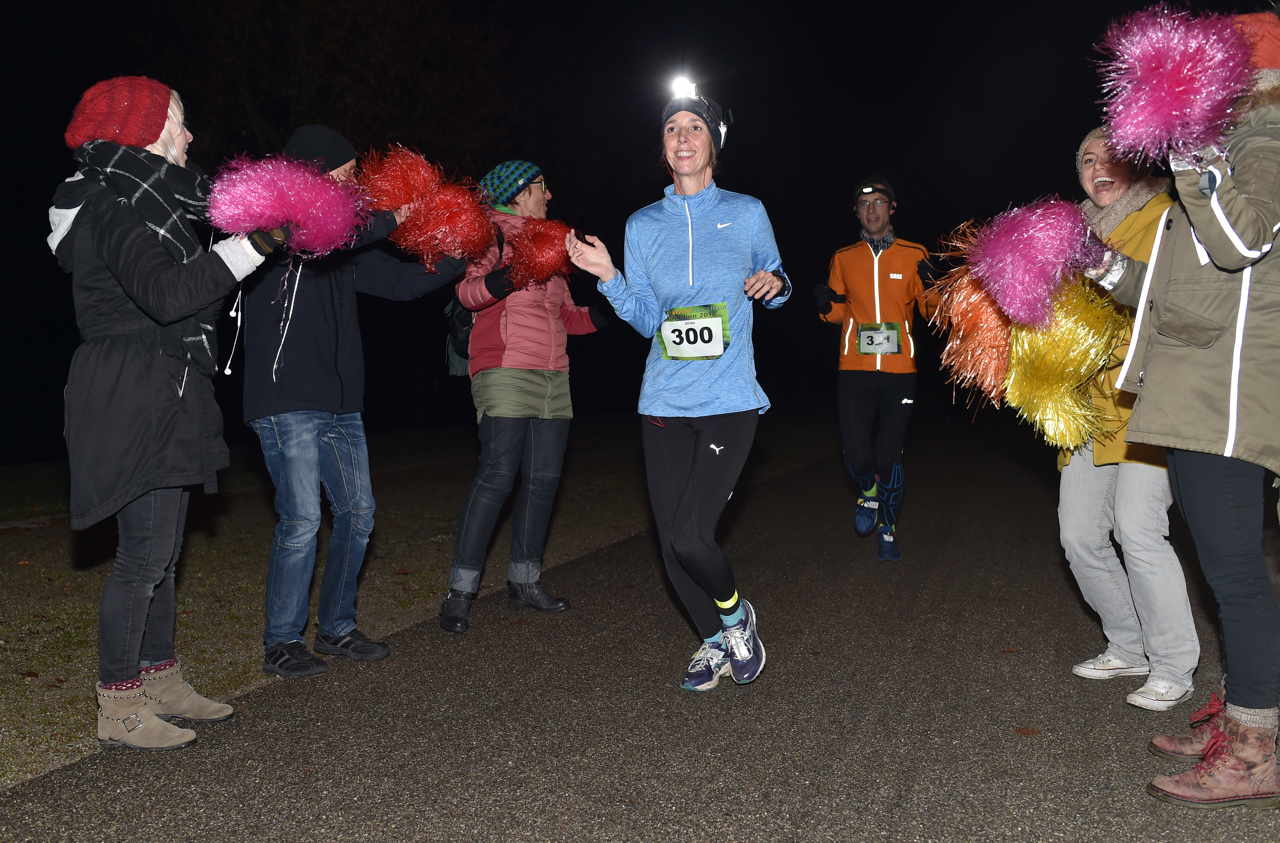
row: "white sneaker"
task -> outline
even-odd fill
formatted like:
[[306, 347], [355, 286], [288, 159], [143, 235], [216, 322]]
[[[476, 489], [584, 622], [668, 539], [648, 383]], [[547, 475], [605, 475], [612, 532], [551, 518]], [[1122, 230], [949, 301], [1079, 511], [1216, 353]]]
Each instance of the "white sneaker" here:
[[1072, 671], [1077, 676], [1093, 679], [1109, 679], [1119, 676], [1144, 676], [1150, 674], [1150, 669], [1148, 665], [1136, 666], [1130, 665], [1105, 652], [1103, 654], [1073, 666]]
[[1193, 688], [1182, 688], [1167, 680], [1157, 679], [1149, 679], [1142, 687], [1127, 696], [1126, 702], [1137, 707], [1153, 711], [1164, 711], [1172, 708], [1191, 697], [1193, 693]]

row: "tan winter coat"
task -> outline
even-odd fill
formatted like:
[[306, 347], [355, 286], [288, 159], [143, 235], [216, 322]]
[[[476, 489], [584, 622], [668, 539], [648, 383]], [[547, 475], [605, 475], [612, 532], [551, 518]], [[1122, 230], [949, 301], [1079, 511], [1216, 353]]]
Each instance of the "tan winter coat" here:
[[1118, 378], [1123, 389], [1138, 394], [1125, 441], [1231, 456], [1280, 472], [1280, 253], [1272, 248], [1280, 225], [1280, 88], [1260, 93], [1226, 139], [1227, 156], [1210, 158], [1201, 167], [1218, 181], [1207, 197], [1200, 192], [1201, 175], [1191, 169], [1174, 174], [1179, 203], [1168, 210], [1159, 225], [1150, 264], [1133, 260], [1111, 289], [1114, 299], [1136, 307], [1135, 338]]

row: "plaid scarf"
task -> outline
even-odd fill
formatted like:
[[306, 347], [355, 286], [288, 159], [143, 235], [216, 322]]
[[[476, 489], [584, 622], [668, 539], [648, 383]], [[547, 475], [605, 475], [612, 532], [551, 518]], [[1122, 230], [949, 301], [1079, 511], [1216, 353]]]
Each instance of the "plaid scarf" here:
[[139, 148], [124, 146], [104, 140], [97, 140], [85, 144], [73, 151], [73, 158], [81, 165], [80, 173], [87, 178], [95, 179], [128, 202], [175, 260], [186, 264], [204, 252], [188, 219], [206, 220], [211, 181], [203, 172], [175, 165], [160, 156]]

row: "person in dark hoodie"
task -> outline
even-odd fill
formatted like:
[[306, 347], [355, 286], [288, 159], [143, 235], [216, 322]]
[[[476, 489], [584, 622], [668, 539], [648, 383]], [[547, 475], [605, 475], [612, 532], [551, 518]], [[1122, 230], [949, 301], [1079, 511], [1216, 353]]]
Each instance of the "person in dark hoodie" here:
[[[375, 212], [352, 248], [304, 262], [278, 255], [244, 284], [245, 363], [244, 418], [259, 436], [268, 468], [276, 487], [275, 507], [280, 518], [271, 547], [267, 584], [264, 671], [287, 678], [327, 674], [330, 665], [307, 649], [304, 637], [321, 514], [321, 484], [327, 493], [334, 519], [320, 595], [314, 650], [367, 662], [389, 656], [389, 646], [369, 639], [355, 627], [357, 582], [374, 519], [363, 419], [364, 365], [356, 295], [358, 291], [397, 301], [420, 297], [460, 277], [466, 262], [445, 257], [431, 274], [419, 263], [405, 262], [376, 246], [392, 232], [409, 211]], [[353, 144], [326, 125], [299, 126], [283, 150], [288, 157], [317, 162], [335, 179], [349, 179], [357, 164]]]
[[185, 161], [190, 134], [181, 98], [166, 86], [147, 77], [116, 77], [91, 86], [77, 105], [64, 136], [79, 169], [55, 191], [48, 242], [63, 270], [71, 273], [76, 320], [83, 340], [72, 359], [65, 392], [65, 428], [70, 470], [70, 527], [79, 531], [115, 514], [120, 532], [116, 558], [99, 603], [98, 737], [101, 745], [152, 751], [178, 749], [196, 741], [195, 731], [171, 725], [173, 717], [203, 723], [229, 719], [232, 707], [203, 698], [186, 683], [174, 649], [175, 567], [181, 548], [190, 486], [202, 484], [206, 493], [216, 492], [216, 471], [229, 463], [212, 382], [216, 356], [215, 325], [222, 299], [264, 259], [248, 239], [233, 236], [204, 251], [189, 220], [205, 216], [210, 180]]

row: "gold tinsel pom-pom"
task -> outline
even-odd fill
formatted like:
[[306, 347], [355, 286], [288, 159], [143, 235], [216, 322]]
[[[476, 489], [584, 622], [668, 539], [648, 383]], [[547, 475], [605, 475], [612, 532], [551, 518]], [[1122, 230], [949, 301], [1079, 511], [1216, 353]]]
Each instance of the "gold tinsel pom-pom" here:
[[1127, 319], [1092, 288], [1077, 279], [1066, 284], [1055, 299], [1053, 320], [1042, 331], [1015, 324], [1010, 333], [1008, 371], [1004, 382], [1005, 402], [1018, 410], [1020, 417], [1028, 421], [1054, 446], [1075, 450], [1103, 430], [1104, 411], [1092, 403], [1089, 395], [1090, 387], [1109, 360], [1127, 325]]
[[[1011, 322], [965, 265], [961, 265], [937, 282], [932, 292], [940, 298], [933, 321], [938, 331], [948, 331], [949, 335], [941, 357], [941, 364], [951, 373], [950, 382], [968, 389], [975, 389], [987, 400], [998, 406], [1003, 396], [1009, 356], [1009, 339]], [[944, 257], [962, 258], [974, 242], [979, 227], [971, 221], [957, 228], [944, 243]]]

